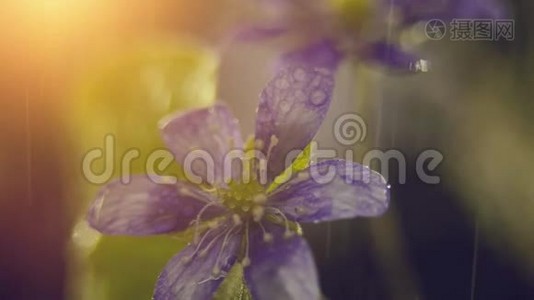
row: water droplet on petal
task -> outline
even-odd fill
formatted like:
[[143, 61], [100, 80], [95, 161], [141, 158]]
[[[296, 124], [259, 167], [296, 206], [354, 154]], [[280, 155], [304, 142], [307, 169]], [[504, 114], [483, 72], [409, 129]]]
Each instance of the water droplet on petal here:
[[311, 81], [310, 86], [311, 87], [318, 87], [320, 85], [321, 81], [321, 76], [315, 76], [313, 80]]
[[290, 85], [287, 79], [285, 78], [281, 78], [277, 80], [276, 83], [275, 82], [277, 88], [282, 89], [287, 89]]
[[288, 112], [290, 108], [290, 104], [286, 101], [281, 101], [280, 104], [280, 111], [285, 114], [286, 113]]
[[310, 99], [311, 103], [317, 106], [324, 104], [326, 100], [327, 96], [323, 91], [319, 90], [314, 92], [313, 93]]
[[306, 73], [303, 69], [299, 68], [297, 68], [293, 73], [293, 77], [298, 81], [302, 81], [306, 80]]

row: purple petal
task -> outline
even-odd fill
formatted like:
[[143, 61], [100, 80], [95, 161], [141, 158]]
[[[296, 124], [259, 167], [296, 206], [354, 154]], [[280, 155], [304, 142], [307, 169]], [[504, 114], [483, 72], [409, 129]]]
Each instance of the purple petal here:
[[[192, 186], [181, 183], [174, 185], [154, 183], [150, 178], [143, 176], [133, 176], [129, 184], [124, 184], [119, 181], [112, 182], [104, 187], [90, 207], [87, 217], [89, 224], [99, 232], [112, 235], [147, 235], [179, 231], [187, 228], [207, 202], [215, 199]], [[221, 208], [215, 207], [208, 207], [202, 215], [202, 219], [211, 218], [218, 215], [222, 212]]]
[[368, 217], [382, 215], [387, 209], [389, 201], [389, 190], [385, 180], [380, 174], [362, 165], [342, 160], [329, 160], [311, 166], [307, 169], [295, 175], [293, 179], [282, 185], [269, 199], [269, 204], [279, 208], [288, 218], [300, 222], [311, 222], [326, 221], [364, 216]]
[[[224, 158], [232, 149], [241, 148], [243, 143], [239, 129], [238, 122], [227, 107], [219, 104], [209, 108], [195, 110], [181, 114], [175, 115], [166, 121], [162, 121], [161, 128], [164, 141], [168, 147], [173, 153], [177, 162], [187, 170], [189, 165], [193, 174], [187, 179], [198, 177], [202, 178], [201, 179], [202, 183], [217, 184], [219, 185], [232, 178], [226, 178], [223, 169]], [[192, 163], [186, 163], [186, 157], [192, 158], [196, 157]], [[195, 184], [200, 184], [201, 182], [196, 182], [192, 180]], [[213, 163], [209, 162], [212, 158]]]
[[318, 42], [297, 50], [285, 54], [279, 59], [278, 68], [282, 69], [288, 66], [304, 66], [324, 68], [335, 72], [343, 56], [341, 52], [337, 48], [336, 44], [331, 40], [323, 40]]
[[324, 118], [329, 107], [334, 85], [333, 73], [328, 69], [305, 66], [291, 66], [280, 71], [267, 85], [261, 94], [257, 115], [255, 138], [262, 146], [260, 150], [267, 156], [268, 165], [267, 176], [269, 182], [286, 168], [286, 155], [292, 150], [297, 149], [302, 150], [308, 145], [316, 133]]
[[427, 63], [411, 53], [405, 52], [396, 45], [387, 43], [383, 41], [370, 44], [364, 48], [360, 55], [364, 60], [370, 61], [398, 71], [407, 72], [416, 72], [427, 71], [428, 67]]
[[[256, 300], [289, 299], [320, 299], [320, 293], [317, 273], [313, 257], [310, 249], [305, 240], [299, 236], [295, 236], [288, 238], [283, 238], [280, 230], [274, 234], [275, 238], [272, 242], [268, 243], [263, 241], [261, 230], [257, 230], [251, 236], [250, 257], [251, 265], [245, 269], [245, 279], [253, 297]], [[267, 227], [269, 231], [273, 227], [278, 226], [274, 225]]]
[[[160, 300], [193, 299], [213, 299], [213, 295], [236, 260], [236, 256], [240, 245], [241, 238], [237, 235], [227, 234], [232, 225], [227, 225], [223, 228], [217, 229], [207, 233], [208, 237], [202, 241], [197, 251], [197, 245], [192, 244], [188, 246], [170, 260], [160, 275], [156, 284], [153, 300]], [[216, 267], [218, 269], [216, 273], [213, 272]], [[202, 255], [202, 251], [207, 251], [203, 254]]]

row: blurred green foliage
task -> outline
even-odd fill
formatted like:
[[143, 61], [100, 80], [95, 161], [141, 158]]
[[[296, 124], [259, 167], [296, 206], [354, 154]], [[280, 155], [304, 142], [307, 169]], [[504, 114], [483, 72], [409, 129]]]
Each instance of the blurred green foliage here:
[[[211, 52], [193, 44], [168, 42], [148, 44], [122, 51], [101, 60], [101, 64], [92, 68], [83, 78], [73, 94], [71, 109], [68, 113], [72, 127], [71, 138], [77, 154], [75, 163], [81, 163], [85, 153], [94, 148], [104, 149], [104, 139], [107, 134], [115, 137], [112, 180], [120, 175], [120, 163], [123, 155], [130, 149], [140, 150], [140, 157], [132, 162], [132, 173], [146, 173], [146, 159], [153, 151], [164, 147], [158, 129], [158, 121], [167, 114], [177, 111], [206, 106], [214, 102], [216, 86], [217, 57]], [[97, 238], [93, 244], [87, 245], [90, 235], [81, 231], [74, 234], [72, 259], [80, 261], [70, 263], [73, 267], [73, 290], [68, 293], [73, 299], [112, 300], [150, 299], [158, 275], [168, 260], [187, 244], [187, 239], [167, 236], [147, 237], [125, 237], [109, 236]], [[82, 176], [73, 186], [71, 195], [83, 198], [84, 205], [92, 200], [100, 186], [90, 183]], [[106, 166], [104, 158], [93, 163], [92, 169], [95, 175], [112, 166]], [[162, 173], [181, 176], [181, 169], [174, 164]], [[83, 248], [76, 240], [84, 242]]]

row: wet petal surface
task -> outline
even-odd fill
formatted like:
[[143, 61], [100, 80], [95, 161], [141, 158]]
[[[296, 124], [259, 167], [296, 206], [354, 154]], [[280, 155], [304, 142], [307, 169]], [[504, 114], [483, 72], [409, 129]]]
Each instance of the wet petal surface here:
[[349, 162], [342, 160], [329, 160], [311, 166], [307, 169], [299, 173], [292, 179], [278, 188], [269, 200], [269, 204], [278, 208], [289, 218], [298, 222], [315, 222], [349, 218], [360, 216], [371, 217], [383, 214], [387, 209], [389, 201], [389, 190], [385, 180], [380, 174], [356, 163]]
[[267, 177], [269, 182], [289, 166], [290, 161], [286, 161], [287, 156], [293, 149], [303, 150], [315, 135], [325, 117], [330, 104], [334, 85], [333, 73], [328, 69], [305, 66], [291, 66], [282, 70], [270, 81], [262, 92], [257, 114], [255, 135], [257, 147], [265, 154], [267, 161]]
[[[195, 219], [200, 211], [206, 204], [214, 200], [211, 196], [199, 190], [195, 187], [183, 183], [173, 184], [163, 184], [155, 183], [150, 177], [138, 175], [131, 178], [131, 182], [127, 184], [117, 181], [111, 183], [102, 188], [97, 197], [90, 207], [87, 217], [89, 224], [94, 228], [102, 233], [116, 235], [146, 235], [164, 233], [183, 230], [188, 227], [191, 221]], [[203, 219], [216, 216], [223, 212], [222, 208], [210, 207], [202, 215]]]
[[231, 179], [233, 174], [225, 176], [223, 168], [224, 158], [231, 150], [242, 147], [243, 143], [237, 120], [233, 116], [228, 107], [219, 104], [209, 108], [200, 109], [172, 116], [161, 121], [160, 126], [164, 141], [167, 146], [174, 155], [177, 162], [186, 169], [186, 173], [190, 176], [187, 178], [196, 184], [205, 183], [221, 185], [227, 180]]
[[250, 253], [251, 265], [245, 269], [245, 278], [254, 300], [268, 300], [275, 299], [288, 300], [311, 299], [320, 299], [320, 295], [318, 277], [312, 253], [306, 241], [299, 236], [293, 236], [285, 239], [282, 235], [282, 228], [272, 225], [266, 229], [274, 234], [274, 240], [269, 243], [263, 242], [261, 231], [256, 231], [251, 234], [251, 244]]
[[160, 275], [156, 284], [154, 295], [154, 300], [198, 299], [213, 299], [214, 294], [235, 262], [241, 239], [239, 235], [228, 231], [232, 227], [228, 223], [226, 227], [222, 227], [208, 232], [206, 238], [200, 240], [200, 244], [196, 245], [192, 244], [188, 246], [170, 260]]

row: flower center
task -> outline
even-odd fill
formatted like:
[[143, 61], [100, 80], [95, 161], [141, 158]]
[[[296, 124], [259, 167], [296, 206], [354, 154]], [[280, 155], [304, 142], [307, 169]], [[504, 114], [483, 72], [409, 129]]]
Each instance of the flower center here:
[[267, 199], [264, 187], [255, 180], [253, 180], [247, 183], [235, 182], [230, 183], [227, 189], [221, 190], [218, 192], [223, 205], [243, 219], [253, 218], [257, 222], [263, 217], [264, 211], [264, 205]]
[[[217, 190], [218, 201], [206, 204], [198, 214], [194, 222], [193, 253], [182, 258], [182, 263], [187, 264], [196, 257], [201, 258], [206, 256], [215, 247], [220, 247], [215, 253], [216, 257], [210, 277], [202, 282], [219, 279], [227, 273], [222, 273], [223, 255], [231, 240], [236, 235], [241, 235], [240, 263], [245, 267], [251, 264], [250, 253], [250, 232], [252, 226], [254, 230], [261, 230], [264, 243], [272, 243], [275, 237], [263, 223], [265, 221], [277, 224], [285, 228], [283, 238], [290, 238], [295, 234], [302, 234], [298, 223], [289, 221], [285, 214], [278, 208], [267, 205], [267, 197], [265, 188], [255, 179], [248, 182], [230, 182], [226, 188]], [[201, 230], [201, 216], [209, 207], [222, 204], [231, 212], [221, 219], [213, 220], [205, 223], [205, 229]]]

